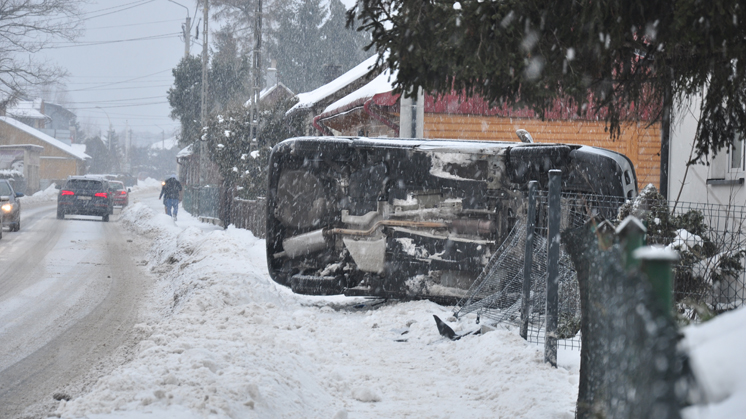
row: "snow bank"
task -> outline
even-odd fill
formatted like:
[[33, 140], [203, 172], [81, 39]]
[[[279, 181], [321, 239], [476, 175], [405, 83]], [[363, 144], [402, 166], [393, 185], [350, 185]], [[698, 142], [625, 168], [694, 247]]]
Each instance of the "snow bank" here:
[[706, 323], [684, 329], [685, 337], [681, 345], [690, 353], [690, 364], [699, 385], [702, 400], [700, 404], [684, 409], [683, 414], [684, 419], [721, 419], [743, 417], [746, 407], [746, 364], [743, 357], [743, 349], [746, 345], [746, 307], [723, 314]]
[[163, 213], [160, 203], [154, 198], [127, 207], [120, 216], [122, 228], [151, 240], [146, 266], [158, 277], [153, 294], [159, 316], [136, 327], [142, 337], [132, 361], [99, 380], [89, 393], [60, 403], [56, 413], [63, 418], [299, 418], [470, 417], [573, 418], [578, 385], [577, 351], [557, 370], [543, 363], [543, 348], [526, 344], [514, 329], [501, 328], [481, 336], [469, 336], [454, 342], [439, 336], [432, 315], [438, 315], [459, 333], [476, 328], [473, 316], [459, 321], [451, 317], [451, 308], [424, 301], [399, 303], [357, 298], [300, 296], [273, 282], [267, 274], [265, 243], [246, 230], [231, 227], [226, 230], [200, 223], [181, 210], [177, 224]]
[[25, 205], [42, 203], [49, 202], [56, 202], [59, 191], [56, 187], [56, 184], [51, 184], [50, 186], [43, 190], [37, 192], [32, 195], [22, 196], [24, 197], [19, 198], [22, 206]]

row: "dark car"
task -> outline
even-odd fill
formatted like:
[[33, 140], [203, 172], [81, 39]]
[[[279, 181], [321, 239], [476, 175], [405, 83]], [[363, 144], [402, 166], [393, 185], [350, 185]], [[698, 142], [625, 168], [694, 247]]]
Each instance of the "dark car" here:
[[128, 195], [131, 190], [130, 188], [126, 188], [123, 182], [119, 181], [109, 181], [110, 186], [112, 190], [113, 198], [113, 204], [116, 206], [126, 207], [129, 204]]
[[[536, 180], [543, 191], [547, 189], [549, 170], [562, 169], [562, 191], [590, 196], [614, 197], [619, 204], [637, 195], [637, 182], [631, 161], [619, 153], [588, 146], [520, 142], [350, 138], [334, 137], [307, 137], [287, 139], [273, 148], [269, 163], [266, 249], [271, 278], [298, 293], [446, 299], [463, 296], [513, 229], [519, 216], [527, 212], [527, 183]], [[578, 199], [574, 212], [585, 214], [594, 211]]]
[[0, 179], [0, 209], [2, 213], [2, 226], [8, 226], [11, 231], [20, 231], [21, 205], [17, 198], [24, 196], [24, 194], [22, 193], [15, 192], [9, 181], [4, 179]]
[[107, 180], [99, 177], [81, 176], [71, 176], [65, 183], [60, 190], [58, 195], [57, 214], [57, 219], [62, 219], [67, 215], [82, 215], [101, 216], [104, 222], [109, 222], [109, 215], [113, 213], [113, 205], [112, 190]]

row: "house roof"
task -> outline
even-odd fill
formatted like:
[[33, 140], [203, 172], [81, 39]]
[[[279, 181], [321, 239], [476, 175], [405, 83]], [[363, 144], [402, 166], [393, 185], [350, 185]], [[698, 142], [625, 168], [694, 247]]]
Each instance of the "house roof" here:
[[373, 55], [353, 68], [332, 81], [312, 91], [298, 94], [299, 102], [289, 110], [286, 114], [290, 114], [298, 110], [312, 107], [322, 100], [344, 88], [367, 74], [375, 63], [379, 56]]
[[193, 153], [193, 146], [191, 143], [190, 145], [184, 148], [178, 152], [176, 157], [178, 158], [191, 156]]
[[352, 103], [364, 101], [372, 98], [376, 95], [382, 93], [391, 92], [393, 89], [392, 81], [396, 80], [397, 71], [392, 74], [388, 69], [362, 87], [328, 106], [323, 110], [322, 114], [333, 111], [337, 109], [343, 108]]
[[[286, 90], [291, 96], [295, 94], [290, 89], [281, 82], [279, 82], [271, 86], [268, 86], [261, 90], [259, 96], [259, 101], [263, 101], [266, 97], [279, 88]], [[249, 107], [252, 102], [251, 98], [244, 103], [244, 107]]]
[[35, 100], [23, 100], [16, 102], [13, 106], [9, 106], [6, 110], [7, 114], [15, 118], [25, 118], [39, 120], [47, 119], [50, 118], [41, 112], [41, 99], [37, 99]]
[[83, 152], [52, 137], [40, 131], [7, 116], [0, 116], [0, 120], [37, 138], [42, 141], [71, 155], [76, 158], [83, 160], [90, 159], [91, 157]]
[[169, 150], [177, 146], [178, 146], [178, 141], [175, 137], [171, 137], [164, 140], [155, 142], [151, 144], [149, 148], [152, 150]]

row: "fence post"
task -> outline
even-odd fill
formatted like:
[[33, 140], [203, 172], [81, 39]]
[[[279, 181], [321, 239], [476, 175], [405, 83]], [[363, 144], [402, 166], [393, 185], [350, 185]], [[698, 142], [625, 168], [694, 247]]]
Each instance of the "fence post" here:
[[627, 216], [619, 225], [616, 230], [617, 235], [624, 241], [624, 262], [625, 270], [629, 271], [634, 268], [640, 266], [640, 260], [633, 256], [633, 252], [643, 245], [646, 231], [645, 227], [639, 219], [633, 216]]
[[524, 272], [522, 295], [521, 320], [520, 336], [527, 340], [528, 327], [530, 312], [530, 294], [532, 282], [533, 244], [534, 243], [535, 223], [537, 181], [530, 181], [528, 185], [528, 204], [526, 226], [526, 237], [523, 272]]
[[555, 367], [557, 366], [557, 338], [558, 314], [559, 268], [560, 234], [559, 236], [561, 213], [561, 170], [549, 170], [548, 197], [548, 229], [547, 244], [548, 248], [547, 269], [546, 306], [545, 358], [546, 362]]
[[658, 303], [661, 309], [670, 316], [673, 312], [672, 285], [672, 264], [678, 260], [678, 255], [675, 251], [666, 249], [646, 246], [636, 249], [633, 254], [634, 258], [641, 262], [641, 269], [646, 275], [650, 282], [655, 301]]

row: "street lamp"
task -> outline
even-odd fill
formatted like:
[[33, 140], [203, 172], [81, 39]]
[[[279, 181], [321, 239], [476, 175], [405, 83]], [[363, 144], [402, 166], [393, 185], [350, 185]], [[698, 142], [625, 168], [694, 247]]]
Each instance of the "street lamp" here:
[[168, 0], [168, 1], [185, 8], [187, 13], [186, 18], [186, 22], [182, 29], [183, 34], [185, 43], [185, 58], [189, 57], [191, 40], [190, 36], [191, 32], [191, 20], [188, 7], [185, 6], [173, 0]]

